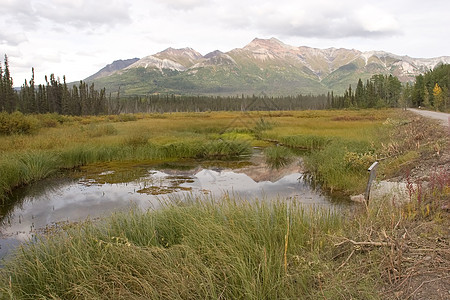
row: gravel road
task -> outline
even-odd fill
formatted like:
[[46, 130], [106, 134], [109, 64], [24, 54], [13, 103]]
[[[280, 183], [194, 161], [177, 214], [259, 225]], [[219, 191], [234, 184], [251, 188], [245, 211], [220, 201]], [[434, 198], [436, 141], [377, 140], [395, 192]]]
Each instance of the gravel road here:
[[417, 109], [408, 108], [408, 110], [421, 115], [425, 117], [431, 118], [435, 119], [439, 121], [445, 126], [449, 127], [450, 125], [450, 114], [447, 113], [430, 111]]

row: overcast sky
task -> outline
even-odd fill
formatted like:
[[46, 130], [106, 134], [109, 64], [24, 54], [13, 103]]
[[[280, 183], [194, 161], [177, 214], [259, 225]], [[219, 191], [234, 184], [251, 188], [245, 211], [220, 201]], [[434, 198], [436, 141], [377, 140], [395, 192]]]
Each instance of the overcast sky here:
[[0, 55], [7, 54], [15, 86], [21, 86], [24, 80], [31, 78], [31, 67], [35, 68], [36, 82], [43, 82], [45, 74], [66, 75], [68, 82], [86, 78], [114, 60], [148, 56], [170, 47], [178, 48], [191, 47], [204, 55], [217, 49], [224, 52], [245, 46], [255, 37], [266, 38], [275, 37], [289, 45], [321, 48], [338, 47], [365, 51], [374, 50], [384, 50], [395, 54], [421, 57], [450, 56], [450, 1], [444, 0], [296, 0], [133, 0], [0, 0]]

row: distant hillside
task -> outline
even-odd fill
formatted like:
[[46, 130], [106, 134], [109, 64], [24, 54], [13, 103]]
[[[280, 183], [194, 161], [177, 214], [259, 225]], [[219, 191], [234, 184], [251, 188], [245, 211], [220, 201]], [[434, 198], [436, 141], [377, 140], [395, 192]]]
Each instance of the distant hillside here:
[[90, 76], [85, 79], [87, 81], [93, 81], [93, 80], [108, 76], [119, 70], [121, 70], [125, 68], [139, 60], [139, 58], [134, 58], [130, 59], [122, 60], [117, 60], [110, 64], [109, 64], [100, 70], [96, 73]]
[[243, 94], [289, 95], [296, 94], [321, 94], [332, 90], [341, 94], [350, 84], [355, 85], [359, 77], [365, 80], [376, 74], [392, 74], [398, 77], [402, 82], [413, 81], [415, 76], [434, 68], [438, 63], [450, 63], [449, 56], [427, 59], [413, 58], [406, 56], [401, 56], [381, 51], [362, 52], [354, 49], [338, 49], [334, 48], [322, 49], [306, 47], [296, 47], [285, 44], [274, 38], [269, 39], [255, 39], [243, 48], [237, 48], [225, 53], [217, 50], [203, 56], [191, 48], [174, 49], [169, 48], [161, 52], [138, 59], [116, 61], [85, 80], [94, 81], [97, 86], [105, 86], [109, 92], [116, 92], [120, 85], [121, 95], [145, 95], [157, 93], [230, 95]]

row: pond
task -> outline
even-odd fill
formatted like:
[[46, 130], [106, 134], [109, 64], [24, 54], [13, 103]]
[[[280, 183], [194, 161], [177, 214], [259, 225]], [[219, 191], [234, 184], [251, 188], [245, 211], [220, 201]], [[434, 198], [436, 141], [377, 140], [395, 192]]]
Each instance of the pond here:
[[221, 196], [225, 193], [243, 199], [261, 199], [286, 198], [309, 205], [333, 207], [340, 207], [346, 203], [324, 194], [319, 190], [312, 188], [302, 173], [300, 159], [280, 169], [273, 169], [266, 165], [260, 151], [256, 151], [252, 156], [243, 160], [229, 161], [179, 161], [156, 164], [134, 163], [107, 163], [92, 165], [66, 174], [60, 178], [47, 179], [15, 191], [10, 200], [11, 205], [0, 207], [0, 259], [18, 245], [46, 229], [56, 227], [66, 222], [73, 222], [97, 218], [119, 211], [125, 211], [136, 206], [143, 209], [157, 209], [165, 199], [177, 197], [181, 199], [187, 195], [202, 195]]

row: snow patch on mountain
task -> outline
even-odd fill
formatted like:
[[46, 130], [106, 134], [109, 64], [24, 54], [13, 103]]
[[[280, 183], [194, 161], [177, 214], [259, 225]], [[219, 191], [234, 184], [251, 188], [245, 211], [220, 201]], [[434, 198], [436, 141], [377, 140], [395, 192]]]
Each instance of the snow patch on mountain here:
[[164, 69], [174, 70], [179, 71], [185, 71], [187, 68], [180, 64], [171, 60], [167, 59], [160, 59], [151, 55], [143, 58], [131, 65], [126, 68], [125, 69], [125, 70], [142, 67], [145, 68], [155, 68], [161, 71]]

